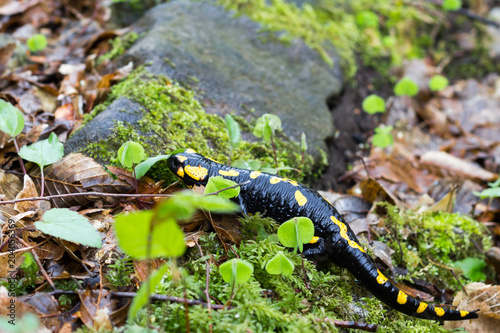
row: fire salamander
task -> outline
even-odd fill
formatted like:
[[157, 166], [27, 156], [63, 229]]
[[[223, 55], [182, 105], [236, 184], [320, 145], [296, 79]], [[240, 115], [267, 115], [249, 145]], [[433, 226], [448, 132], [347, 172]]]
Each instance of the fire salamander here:
[[172, 155], [167, 162], [170, 170], [180, 178], [189, 187], [206, 185], [209, 178], [215, 176], [220, 176], [238, 183], [248, 182], [241, 186], [241, 191], [237, 199], [244, 214], [259, 212], [268, 217], [275, 219], [279, 224], [294, 217], [304, 216], [309, 218], [313, 221], [315, 229], [315, 236], [311, 242], [305, 246], [304, 255], [319, 261], [327, 260], [348, 269], [360, 283], [379, 299], [392, 308], [405, 314], [419, 318], [434, 320], [461, 320], [478, 318], [477, 310], [471, 312], [454, 310], [436, 306], [423, 302], [409, 296], [392, 284], [376, 267], [373, 260], [360, 245], [349, 225], [332, 205], [317, 192], [306, 187], [293, 180], [261, 172], [235, 168], [224, 165], [198, 154], [191, 149]]

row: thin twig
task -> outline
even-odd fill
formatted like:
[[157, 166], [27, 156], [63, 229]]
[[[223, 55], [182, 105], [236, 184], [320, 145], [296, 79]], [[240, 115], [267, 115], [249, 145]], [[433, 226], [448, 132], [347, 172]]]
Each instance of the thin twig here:
[[207, 196], [212, 195], [216, 195], [223, 191], [224, 191], [238, 187], [245, 185], [251, 182], [252, 181], [248, 180], [246, 181], [241, 183], [225, 188], [218, 190], [218, 191], [207, 194], [205, 195]]
[[[31, 248], [30, 251], [32, 254], [35, 260], [47, 282], [49, 283], [53, 290], [57, 290], [53, 282], [47, 273], [42, 264], [34, 248]], [[27, 247], [30, 247], [31, 246], [22, 239], [18, 237], [18, 241]]]
[[449, 270], [454, 277], [459, 283], [461, 285], [462, 291], [466, 294], [464, 295], [468, 296], [468, 294], [464, 286], [460, 280], [455, 273], [453, 269], [451, 269]]
[[136, 198], [155, 197], [171, 197], [171, 194], [120, 194], [116, 193], [94, 192], [86, 192], [82, 193], [71, 193], [56, 195], [41, 197], [34, 197], [18, 199], [7, 201], [0, 201], [0, 204], [14, 204], [18, 202], [31, 201], [41, 201], [43, 200], [48, 201], [52, 199], [69, 197], [80, 196], [86, 196], [109, 197], [118, 197], [131, 198], [138, 197]]
[[13, 138], [14, 145], [16, 149], [16, 151], [18, 155], [18, 159], [23, 172], [23, 175], [25, 175], [27, 174], [24, 163], [22, 159], [19, 155], [19, 153], [20, 149], [18, 144], [17, 141], [16, 137]]

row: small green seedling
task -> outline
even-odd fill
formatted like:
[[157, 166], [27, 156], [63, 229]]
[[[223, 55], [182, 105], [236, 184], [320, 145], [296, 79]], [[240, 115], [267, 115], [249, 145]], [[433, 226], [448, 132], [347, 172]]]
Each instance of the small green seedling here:
[[314, 224], [309, 218], [305, 217], [297, 217], [289, 220], [283, 223], [278, 229], [277, 235], [279, 240], [283, 246], [288, 247], [294, 248], [294, 252], [296, 252], [298, 248], [301, 254], [302, 264], [302, 269], [304, 273], [304, 279], [307, 287], [308, 287], [306, 269], [305, 269], [303, 253], [303, 245], [309, 243], [313, 239], [314, 235]]
[[488, 183], [489, 188], [484, 190], [480, 192], [475, 191], [472, 193], [476, 196], [480, 197], [481, 200], [487, 198], [492, 199], [498, 197], [500, 197], [500, 176], [496, 181], [492, 183]]
[[[16, 151], [19, 154], [20, 149], [16, 137], [22, 132], [25, 123], [23, 115], [19, 110], [10, 103], [0, 99], [0, 131], [2, 131], [13, 137], [13, 140]], [[18, 157], [20, 164], [24, 174], [27, 174], [21, 157]]]
[[19, 150], [19, 154], [23, 159], [27, 160], [36, 164], [40, 167], [41, 173], [41, 192], [40, 196], [44, 196], [44, 170], [45, 166], [52, 164], [56, 162], [63, 157], [64, 151], [64, 147], [62, 143], [60, 143], [55, 133], [52, 132], [48, 139], [42, 140], [35, 143], [29, 146], [24, 146]]
[[429, 87], [431, 91], [435, 92], [440, 91], [446, 88], [449, 84], [449, 80], [445, 77], [441, 75], [434, 75], [429, 81]]
[[204, 194], [207, 195], [220, 191], [217, 195], [223, 198], [228, 199], [238, 196], [240, 192], [240, 188], [237, 183], [230, 180], [225, 179], [219, 175], [215, 177], [210, 177], [208, 182], [204, 190]]
[[304, 163], [305, 155], [306, 152], [308, 147], [307, 145], [306, 136], [305, 132], [302, 132], [301, 135], [300, 149], [302, 154], [301, 163], [302, 164]]
[[458, 268], [463, 272], [464, 276], [472, 281], [477, 282], [485, 282], [486, 276], [482, 271], [487, 265], [483, 259], [477, 258], [466, 258], [462, 260], [454, 262], [454, 266]]
[[363, 100], [362, 106], [363, 110], [369, 114], [382, 113], [384, 113], [386, 105], [385, 104], [385, 100], [377, 95], [373, 94], [368, 96]]
[[39, 230], [49, 235], [73, 242], [92, 247], [101, 248], [102, 244], [101, 237], [95, 228], [90, 223], [87, 218], [77, 213], [66, 208], [54, 208], [45, 212], [41, 220], [34, 223], [35, 227]]
[[136, 142], [132, 141], [127, 141], [119, 148], [118, 153], [118, 160], [123, 166], [127, 168], [131, 168], [143, 161], [145, 157], [144, 149], [142, 145]]
[[185, 151], [185, 149], [176, 149], [178, 150], [174, 150], [172, 153], [165, 155], [157, 155], [159, 156], [149, 158], [142, 162], [138, 164], [135, 168], [135, 179], [139, 179], [145, 175], [153, 165], [162, 160], [166, 160], [167, 159], [172, 155]]
[[24, 127], [25, 121], [22, 113], [15, 107], [10, 103], [0, 99], [0, 130], [6, 133], [12, 137], [15, 137], [20, 134]]
[[275, 164], [278, 168], [276, 150], [273, 137], [275, 136], [275, 132], [282, 129], [281, 121], [279, 117], [275, 115], [266, 113], [257, 119], [255, 127], [253, 133], [256, 137], [260, 138], [262, 137], [264, 141], [271, 141], [272, 146], [274, 154]]
[[180, 256], [185, 252], [184, 235], [176, 221], [179, 220], [186, 220], [192, 217], [197, 209], [220, 213], [231, 213], [236, 212], [240, 209], [237, 204], [218, 196], [201, 196], [196, 194], [191, 191], [183, 191], [179, 193], [155, 206], [154, 210], [146, 210], [118, 216], [115, 222], [115, 230], [119, 246], [123, 249], [125, 253], [136, 259], [150, 259], [160, 257], [176, 257]]
[[294, 265], [281, 250], [276, 256], [275, 256], [267, 263], [265, 268], [268, 273], [278, 275], [276, 274], [287, 275], [292, 275], [292, 274], [294, 270]]
[[225, 120], [227, 131], [228, 131], [229, 141], [231, 149], [229, 159], [229, 165], [231, 164], [232, 154], [234, 149], [238, 148], [239, 145], [241, 140], [241, 133], [239, 125], [230, 114], [229, 116], [229, 114], [225, 116]]
[[379, 24], [379, 19], [377, 14], [371, 11], [362, 11], [356, 15], [356, 23], [359, 27], [364, 28], [378, 28]]
[[177, 223], [173, 218], [169, 218], [162, 221], [157, 221], [152, 210], [144, 210], [118, 216], [115, 221], [115, 230], [118, 241], [118, 243], [125, 253], [138, 260], [149, 259], [160, 257], [177, 257], [184, 254], [186, 247], [184, 241], [184, 235]]
[[378, 126], [380, 127], [375, 128], [375, 133], [372, 138], [372, 144], [377, 147], [384, 148], [393, 144], [394, 142], [394, 138], [391, 132], [393, 130], [393, 126], [386, 126], [382, 127]]
[[238, 285], [242, 284], [249, 280], [253, 273], [254, 269], [252, 264], [244, 260], [238, 259], [232, 259], [224, 263], [219, 267], [219, 271], [224, 281], [231, 285], [231, 295], [230, 299], [232, 299], [234, 295], [234, 288]]
[[442, 4], [442, 8], [447, 11], [454, 11], [459, 9], [462, 8], [462, 1], [460, 0], [443, 0]]
[[45, 35], [41, 34], [36, 34], [32, 36], [27, 40], [27, 45], [30, 51], [34, 53], [35, 52], [41, 51], [45, 49], [47, 45], [47, 39]]
[[395, 85], [394, 90], [395, 95], [400, 96], [409, 96], [411, 97], [416, 96], [419, 90], [418, 86], [412, 79], [405, 77], [402, 79]]
[[154, 292], [155, 288], [159, 285], [163, 277], [167, 273], [169, 266], [165, 264], [152, 273], [148, 279], [149, 280], [144, 281], [135, 296], [129, 309], [127, 322], [131, 323], [133, 322], [139, 310], [148, 304], [150, 295]]
[[305, 217], [297, 217], [289, 220], [283, 223], [279, 228], [277, 234], [280, 241], [285, 247], [289, 247], [294, 248], [294, 252], [298, 250], [303, 253], [303, 245], [309, 243], [312, 239], [314, 235], [314, 224], [309, 218]]

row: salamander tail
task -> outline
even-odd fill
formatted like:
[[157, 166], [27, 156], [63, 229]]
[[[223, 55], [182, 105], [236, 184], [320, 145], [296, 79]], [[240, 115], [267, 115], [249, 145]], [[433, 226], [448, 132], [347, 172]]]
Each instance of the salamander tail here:
[[375, 266], [372, 259], [365, 253], [358, 252], [355, 256], [363, 262], [362, 266], [358, 263], [348, 268], [362, 284], [375, 296], [392, 308], [405, 314], [419, 318], [433, 320], [446, 320], [450, 321], [471, 319], [478, 318], [478, 310], [472, 311], [460, 311], [436, 306], [418, 300], [406, 294], [390, 282]]

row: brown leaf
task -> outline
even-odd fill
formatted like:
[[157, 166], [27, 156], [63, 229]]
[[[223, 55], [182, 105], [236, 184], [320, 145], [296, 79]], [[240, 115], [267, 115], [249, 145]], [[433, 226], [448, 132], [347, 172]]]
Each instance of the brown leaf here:
[[110, 291], [104, 289], [100, 295], [99, 290], [87, 290], [77, 292], [82, 303], [81, 309], [78, 315], [87, 327], [99, 330], [102, 328], [105, 330], [112, 330], [112, 325], [109, 318], [109, 313], [114, 309], [116, 301], [112, 300], [110, 296]]
[[371, 203], [378, 201], [386, 201], [393, 205], [399, 203], [399, 200], [382, 185], [374, 179], [368, 178], [370, 179], [363, 180], [359, 185], [362, 191], [363, 199]]
[[445, 152], [439, 151], [430, 151], [423, 154], [420, 158], [420, 164], [434, 170], [437, 168], [439, 173], [442, 169], [446, 172], [457, 176], [485, 181], [495, 181], [498, 177], [498, 175], [490, 172], [477, 165], [458, 158]]
[[23, 185], [20, 179], [16, 176], [12, 174], [6, 172], [0, 169], [0, 194], [6, 196], [1, 200], [13, 200], [22, 189]]
[[459, 310], [472, 311], [470, 310], [480, 309], [479, 318], [474, 320], [457, 322], [445, 322], [445, 329], [452, 329], [462, 327], [467, 331], [471, 333], [496, 333], [500, 324], [500, 309], [498, 305], [500, 304], [500, 286], [493, 285], [493, 286], [480, 283], [469, 283], [465, 288], [467, 295], [462, 291], [458, 293], [453, 302], [453, 304]]
[[4, 73], [7, 68], [7, 65], [16, 47], [16, 43], [8, 43], [0, 48], [0, 77]]
[[[6, 277], [11, 275], [10, 272], [14, 271], [21, 265], [24, 260], [22, 258], [23, 254], [30, 250], [26, 249], [18, 249], [14, 251], [14, 258], [9, 258], [10, 252], [6, 252], [0, 253], [0, 277]], [[5, 246], [3, 250], [7, 250], [7, 246]]]
[[[55, 195], [75, 193], [84, 193], [90, 191], [112, 193], [128, 193], [132, 190], [131, 186], [120, 180], [116, 180], [91, 158], [78, 153], [68, 155], [45, 169], [45, 187], [47, 195]], [[93, 205], [95, 198], [87, 196], [70, 196], [66, 197], [53, 199], [53, 203], [56, 208], [78, 206], [88, 207]], [[107, 204], [113, 204], [119, 201], [119, 198], [109, 197], [101, 197]], [[39, 179], [40, 171], [37, 167], [31, 174], [39, 186]]]
[[57, 261], [57, 260], [61, 259], [65, 252], [65, 249], [59, 245], [51, 243], [46, 243], [39, 246], [38, 246], [34, 249], [40, 259], [52, 259]]
[[[19, 199], [34, 197], [38, 197], [38, 193], [35, 185], [31, 178], [27, 174], [24, 177], [24, 185], [23, 189], [16, 197], [17, 201]], [[18, 212], [23, 213], [30, 211], [37, 212], [40, 206], [40, 201], [24, 201], [15, 203], [14, 207]]]

